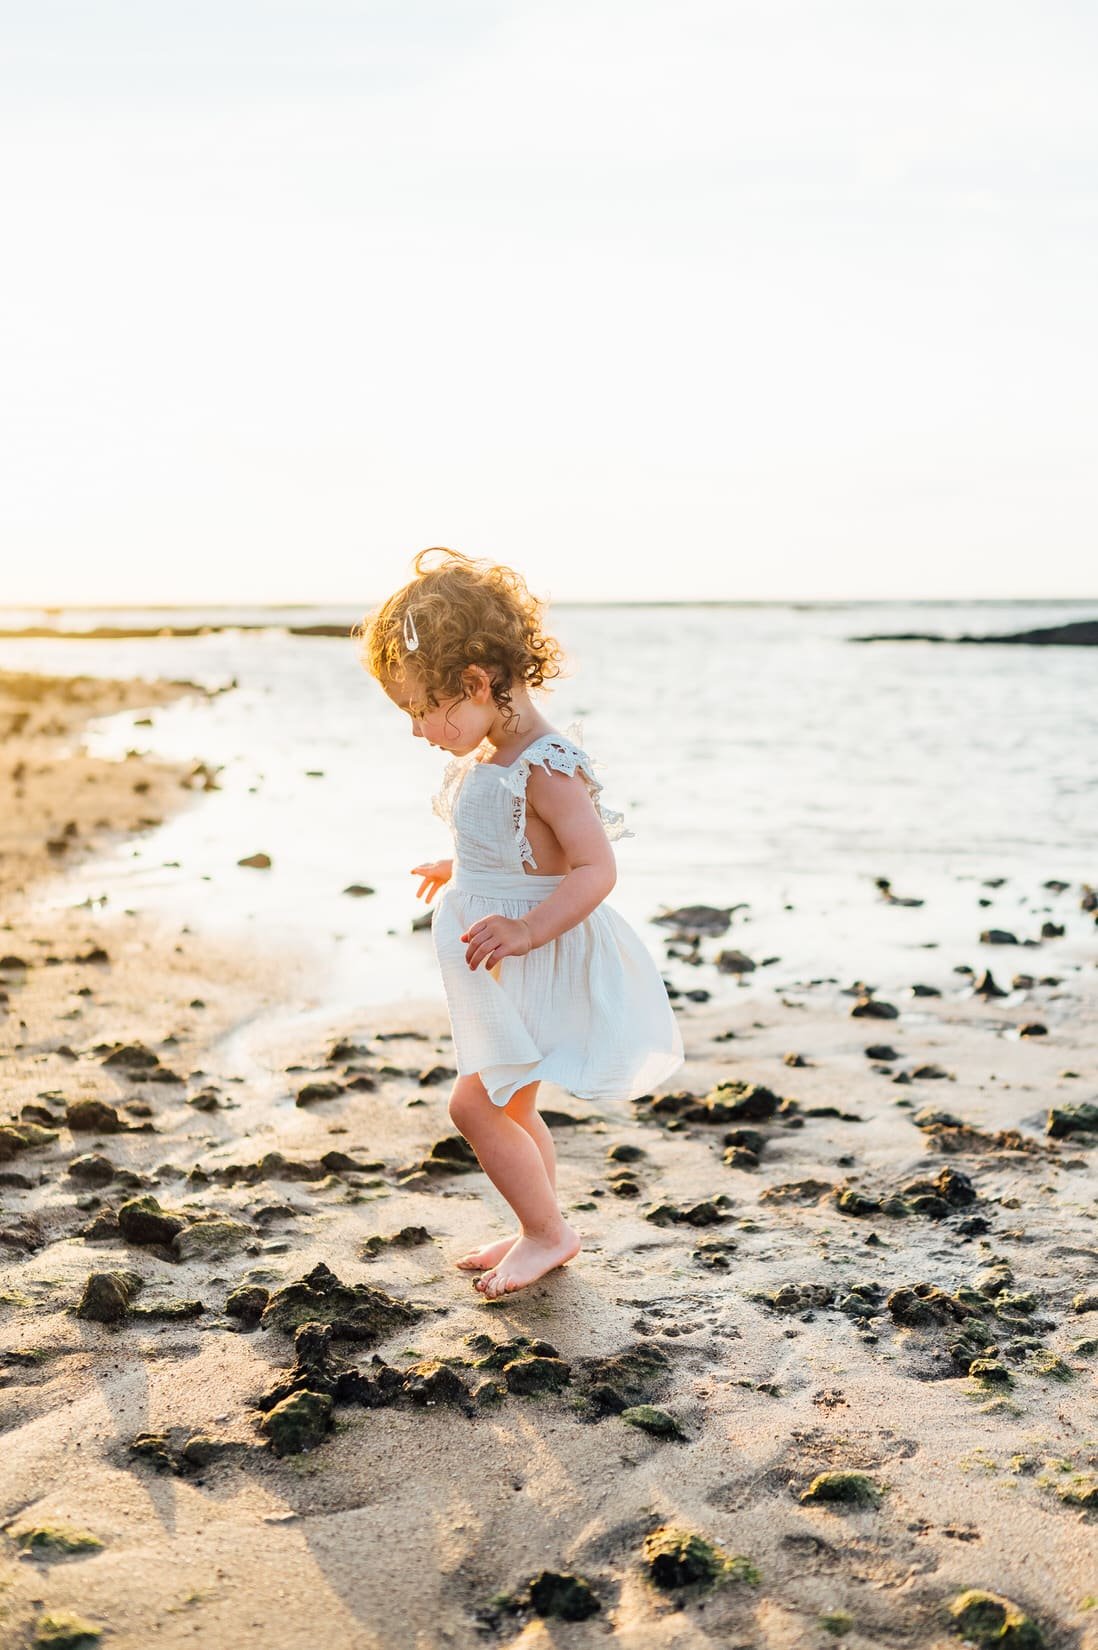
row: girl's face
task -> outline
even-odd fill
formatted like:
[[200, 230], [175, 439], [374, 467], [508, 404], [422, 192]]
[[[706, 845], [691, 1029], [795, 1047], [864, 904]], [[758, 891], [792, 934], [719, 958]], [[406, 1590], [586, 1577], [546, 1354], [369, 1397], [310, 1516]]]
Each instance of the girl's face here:
[[422, 685], [413, 674], [383, 684], [387, 697], [411, 718], [413, 736], [425, 739], [433, 746], [457, 755], [466, 755], [481, 744], [496, 716], [496, 707], [492, 696], [487, 672], [475, 666], [468, 670], [467, 696], [452, 698], [431, 706]]

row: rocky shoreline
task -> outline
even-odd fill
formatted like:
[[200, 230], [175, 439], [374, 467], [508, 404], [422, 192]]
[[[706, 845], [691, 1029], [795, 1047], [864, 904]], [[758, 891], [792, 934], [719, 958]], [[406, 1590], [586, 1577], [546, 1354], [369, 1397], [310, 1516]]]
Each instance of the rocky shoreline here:
[[[306, 990], [298, 962], [267, 947], [218, 945], [136, 914], [44, 909], [35, 898], [58, 863], [196, 800], [187, 770], [146, 762], [93, 763], [76, 745], [86, 716], [154, 706], [189, 686], [26, 679], [0, 696], [5, 794], [0, 959], [0, 1635], [6, 1645], [386, 1647], [621, 1643], [625, 1647], [1001, 1644], [1082, 1650], [1095, 1636], [1098, 1478], [1093, 1396], [1098, 1357], [1098, 1071], [1094, 907], [1078, 886], [1041, 891], [1056, 915], [1014, 979], [982, 980], [958, 957], [954, 988], [936, 993], [913, 979], [903, 947], [881, 985], [821, 980], [740, 1002], [714, 986], [676, 994], [689, 1060], [670, 1091], [601, 1109], [546, 1088], [543, 1107], [559, 1144], [561, 1196], [586, 1245], [575, 1263], [521, 1294], [486, 1303], [452, 1261], [476, 1240], [505, 1231], [505, 1209], [445, 1116], [451, 1061], [442, 1002], [369, 1007], [350, 1024], [296, 1018]], [[723, 944], [729, 913], [700, 906], [664, 920], [671, 960], [736, 975], [753, 961]]]

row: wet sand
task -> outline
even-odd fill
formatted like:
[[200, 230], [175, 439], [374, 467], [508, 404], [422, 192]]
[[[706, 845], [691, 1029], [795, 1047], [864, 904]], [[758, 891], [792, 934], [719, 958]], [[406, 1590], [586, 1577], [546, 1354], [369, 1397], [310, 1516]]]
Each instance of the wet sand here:
[[524, 1292], [488, 1305], [452, 1261], [475, 1242], [507, 1232], [506, 1207], [456, 1142], [446, 1115], [450, 1051], [441, 999], [371, 1008], [352, 1020], [302, 1013], [311, 985], [295, 955], [199, 940], [134, 911], [43, 910], [37, 898], [54, 866], [200, 799], [185, 770], [147, 762], [95, 763], [78, 751], [84, 717], [163, 703], [180, 685], [0, 681], [3, 930], [0, 948], [0, 1642], [31, 1646], [43, 1617], [76, 1614], [110, 1646], [415, 1647], [483, 1645], [851, 1647], [959, 1644], [998, 1608], [956, 1602], [970, 1588], [1005, 1596], [1019, 1615], [1000, 1643], [1098, 1644], [1097, 1133], [1076, 1128], [1098, 1096], [1096, 936], [1078, 886], [1056, 896], [1065, 935], [1003, 952], [1000, 985], [1024, 969], [1038, 983], [986, 1000], [963, 973], [942, 997], [912, 996], [909, 952], [869, 1001], [896, 1007], [894, 1019], [859, 1012], [845, 981], [700, 1003], [677, 999], [689, 1061], [663, 1097], [603, 1108], [543, 1089], [558, 1148], [562, 1202], [585, 1241], [579, 1260]]

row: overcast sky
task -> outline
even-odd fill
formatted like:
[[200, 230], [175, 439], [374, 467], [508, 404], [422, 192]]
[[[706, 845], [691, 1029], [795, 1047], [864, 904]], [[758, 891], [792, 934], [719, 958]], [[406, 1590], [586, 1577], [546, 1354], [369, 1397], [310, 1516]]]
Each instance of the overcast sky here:
[[403, 577], [414, 550], [437, 542], [517, 563], [542, 592], [564, 598], [1098, 595], [1098, 100], [1095, 90], [1098, 9], [1080, 0], [664, 0], [0, 0], [0, 193], [5, 249], [0, 265], [0, 602], [371, 601]]

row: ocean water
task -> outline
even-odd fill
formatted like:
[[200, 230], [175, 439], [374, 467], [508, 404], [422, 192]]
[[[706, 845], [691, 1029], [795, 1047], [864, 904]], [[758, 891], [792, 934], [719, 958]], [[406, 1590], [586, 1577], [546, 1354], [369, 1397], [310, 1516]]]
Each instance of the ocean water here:
[[[559, 728], [579, 718], [609, 806], [623, 809], [634, 836], [617, 844], [619, 880], [609, 902], [637, 926], [664, 967], [664, 933], [649, 920], [663, 907], [698, 902], [740, 907], [724, 940], [703, 947], [707, 960], [722, 944], [739, 946], [761, 965], [743, 981], [673, 960], [664, 971], [675, 984], [740, 999], [818, 978], [865, 978], [887, 990], [918, 980], [956, 987], [956, 964], [1004, 963], [978, 939], [991, 924], [1035, 935], [1047, 914], [1069, 927], [1052, 951], [1012, 953], [1006, 968], [1093, 967], [1098, 934], [1072, 894], [1057, 896], [1041, 886], [1048, 879], [1098, 882], [1098, 649], [854, 644], [849, 637], [879, 631], [1003, 632], [1098, 615], [1098, 603], [1031, 603], [563, 607], [552, 615], [569, 667], [542, 707]], [[308, 961], [315, 1002], [339, 1011], [440, 994], [428, 935], [409, 932], [418, 911], [410, 865], [449, 853], [449, 836], [429, 806], [447, 758], [425, 745], [362, 670], [349, 640], [289, 637], [285, 623], [350, 622], [358, 612], [306, 609], [62, 614], [62, 623], [269, 623], [269, 629], [120, 641], [0, 640], [0, 668], [238, 682], [230, 692], [156, 709], [147, 729], [130, 713], [91, 724], [83, 742], [99, 755], [121, 759], [129, 749], [216, 765], [221, 789], [197, 794], [181, 814], [64, 875], [43, 896], [54, 904], [90, 901], [99, 917], [138, 907], [198, 932], [239, 932], [251, 945], [288, 947]], [[874, 884], [881, 876], [921, 907], [888, 905]], [[267, 873], [240, 868], [237, 859], [262, 850], [274, 859]], [[0, 625], [39, 623], [40, 614], [6, 612]], [[358, 900], [342, 892], [353, 881], [377, 890]]]

